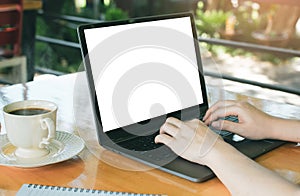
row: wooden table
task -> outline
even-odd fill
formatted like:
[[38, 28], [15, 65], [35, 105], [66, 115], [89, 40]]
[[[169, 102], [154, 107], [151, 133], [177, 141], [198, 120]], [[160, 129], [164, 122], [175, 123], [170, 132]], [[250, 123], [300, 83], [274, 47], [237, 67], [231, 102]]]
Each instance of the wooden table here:
[[[57, 126], [58, 130], [74, 133], [79, 135], [86, 141], [86, 148], [77, 156], [67, 161], [37, 168], [28, 169], [0, 166], [0, 195], [14, 195], [23, 183], [36, 183], [40, 184], [84, 188], [134, 192], [143, 193], [162, 193], [170, 195], [229, 195], [229, 193], [222, 183], [216, 177], [203, 183], [194, 183], [166, 173], [157, 169], [153, 169], [125, 158], [106, 150], [102, 149], [97, 142], [95, 129], [92, 119], [90, 104], [88, 100], [88, 93], [85, 81], [85, 74], [81, 72], [77, 74], [73, 74], [57, 77], [56, 76], [42, 80], [37, 80], [33, 82], [29, 82], [26, 86], [20, 85], [16, 85], [0, 88], [0, 102], [1, 108], [6, 104], [15, 101], [27, 99], [42, 99], [52, 101], [58, 104], [59, 108], [58, 113], [58, 122]], [[295, 146], [293, 143], [289, 143], [256, 159], [257, 162], [269, 168], [278, 172], [296, 183], [300, 183], [300, 148]], [[262, 109], [277, 116], [288, 117], [300, 116], [300, 108], [292, 105], [280, 104], [275, 102], [246, 97], [242, 95], [227, 92], [225, 98], [228, 99], [246, 99]], [[0, 119], [3, 126], [3, 116], [1, 111]], [[2, 135], [6, 129], [2, 126]], [[217, 95], [211, 99], [217, 99]]]

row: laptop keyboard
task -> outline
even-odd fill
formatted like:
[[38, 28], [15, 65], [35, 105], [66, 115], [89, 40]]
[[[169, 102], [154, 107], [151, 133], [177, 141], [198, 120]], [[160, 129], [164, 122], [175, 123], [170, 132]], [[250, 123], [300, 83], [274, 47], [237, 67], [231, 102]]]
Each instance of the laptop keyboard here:
[[[150, 135], [139, 137], [134, 138], [129, 141], [118, 143], [119, 146], [129, 150], [138, 157], [143, 157], [142, 159], [146, 160], [151, 163], [151, 162], [159, 165], [163, 165], [173, 160], [178, 157], [172, 150], [165, 145], [161, 144], [155, 144], [154, 140], [157, 134], [158, 136], [158, 131]], [[234, 139], [237, 135], [227, 131], [221, 130], [212, 130], [221, 135], [226, 142], [237, 148], [244, 154], [252, 158], [256, 157], [263, 153], [267, 152], [275, 147], [274, 145], [278, 146], [282, 145], [282, 141], [281, 143], [277, 141], [276, 144], [273, 144], [273, 141], [267, 140], [261, 140], [255, 141], [251, 140], [247, 140], [243, 138], [239, 140]], [[229, 116], [224, 119], [235, 122], [239, 122], [238, 121], [237, 117], [233, 116]], [[248, 146], [249, 142], [253, 143], [257, 147], [254, 149]]]
[[147, 151], [155, 149], [160, 147], [164, 144], [156, 144], [154, 141], [154, 140], [157, 134], [158, 136], [158, 132], [156, 132], [152, 134], [151, 135], [138, 137], [130, 140], [130, 142], [123, 142], [119, 144], [121, 146], [129, 150], [138, 151]]
[[118, 143], [120, 146], [129, 150], [138, 157], [143, 157], [143, 159], [149, 161], [147, 162], [154, 163], [159, 165], [163, 165], [167, 163], [168, 163], [178, 157], [172, 150], [165, 145], [158, 143], [158, 144], [154, 142], [155, 137], [160, 133], [157, 132], [151, 135], [140, 137], [135, 138], [130, 140], [130, 142], [126, 142]]
[[[150, 135], [138, 137], [130, 140], [130, 142], [129, 143], [128, 141], [117, 144], [129, 150], [138, 151], [147, 151], [155, 149], [160, 147], [164, 145], [162, 144], [156, 144], [154, 141], [155, 137], [158, 135], [158, 131]], [[233, 134], [230, 132], [222, 130], [218, 130], [211, 128], [213, 131], [225, 138], [227, 139], [225, 140], [229, 140], [231, 139]], [[224, 119], [229, 120], [230, 120], [234, 122], [238, 122], [238, 121], [237, 117], [233, 116], [229, 116]]]
[[[156, 144], [154, 141], [155, 137], [158, 135], [158, 131], [150, 135], [138, 137], [131, 139], [129, 143], [128, 141], [124, 142], [118, 143], [118, 145], [131, 151], [133, 151], [137, 152], [143, 156], [147, 157], [150, 159], [157, 160], [157, 161], [170, 158], [171, 155], [172, 157], [174, 153], [168, 148], [165, 145], [161, 144]], [[225, 141], [230, 140], [231, 140], [233, 134], [230, 132], [222, 130], [217, 130], [213, 129], [216, 133], [221, 135], [224, 139]], [[229, 116], [224, 119], [236, 122], [239, 120], [234, 116]], [[235, 141], [230, 141], [230, 143], [234, 142]]]
[[[210, 126], [210, 129], [214, 131], [216, 133], [222, 136], [223, 137], [227, 137], [232, 135], [234, 134], [228, 131], [215, 129], [214, 128]], [[237, 116], [226, 116], [225, 118], [221, 118], [221, 119], [228, 120], [234, 122], [238, 122], [238, 120]]]

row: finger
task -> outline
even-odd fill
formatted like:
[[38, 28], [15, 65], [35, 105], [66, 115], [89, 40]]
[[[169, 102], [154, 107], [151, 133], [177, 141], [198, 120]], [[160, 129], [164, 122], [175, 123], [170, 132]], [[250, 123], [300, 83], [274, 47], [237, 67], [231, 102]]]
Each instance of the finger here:
[[174, 140], [171, 136], [164, 134], [160, 134], [156, 136], [154, 140], [156, 144], [157, 143], [162, 143], [166, 145], [170, 145], [170, 143]]
[[223, 108], [227, 106], [230, 106], [235, 104], [235, 101], [231, 100], [227, 100], [223, 101], [219, 101], [217, 102], [208, 109], [204, 117], [203, 116], [203, 121], [206, 121], [209, 117], [214, 111], [220, 109], [218, 108]]
[[240, 110], [241, 110], [238, 106], [234, 105], [230, 105], [230, 106], [219, 108], [215, 110], [215, 111], [211, 113], [205, 121], [206, 126], [207, 125], [214, 121], [218, 120], [219, 118], [223, 118], [227, 116], [233, 115], [234, 116], [238, 116], [240, 114]]
[[218, 101], [210, 107], [206, 112], [205, 116], [203, 117], [203, 121], [205, 121], [211, 114], [213, 112], [218, 108], [222, 106], [223, 107], [225, 103], [225, 101]]
[[225, 130], [233, 133], [240, 134], [240, 133], [242, 130], [241, 125], [239, 123], [231, 122], [233, 121], [223, 120], [220, 120], [212, 122], [211, 126], [219, 130]]
[[179, 129], [179, 128], [175, 126], [174, 125], [167, 122], [165, 123], [164, 123], [160, 129], [160, 134], [167, 134], [173, 137], [176, 137], [177, 133], [178, 135]]
[[204, 122], [207, 126], [208, 125], [212, 122], [218, 120], [218, 119], [226, 116], [226, 112], [227, 108], [225, 107], [220, 107], [216, 109], [209, 114], [206, 118]]
[[179, 128], [182, 126], [183, 122], [182, 121], [178, 119], [173, 117], [168, 117], [170, 118], [167, 118], [166, 122], [171, 124]]

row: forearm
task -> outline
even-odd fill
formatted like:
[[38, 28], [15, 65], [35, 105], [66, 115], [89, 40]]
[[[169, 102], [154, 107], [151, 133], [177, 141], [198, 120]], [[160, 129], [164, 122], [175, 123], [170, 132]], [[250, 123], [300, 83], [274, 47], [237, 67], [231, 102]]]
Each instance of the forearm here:
[[294, 142], [300, 142], [300, 120], [292, 120], [277, 118], [274, 117], [271, 122], [270, 124], [271, 128], [271, 137], [272, 139], [276, 139]]
[[239, 152], [231, 146], [223, 142], [218, 142], [214, 148], [207, 156], [207, 164], [214, 172], [217, 176], [229, 190], [232, 195], [295, 195], [299, 194], [299, 190], [297, 186], [287, 181], [271, 171], [265, 168], [258, 164], [254, 161], [248, 158]]

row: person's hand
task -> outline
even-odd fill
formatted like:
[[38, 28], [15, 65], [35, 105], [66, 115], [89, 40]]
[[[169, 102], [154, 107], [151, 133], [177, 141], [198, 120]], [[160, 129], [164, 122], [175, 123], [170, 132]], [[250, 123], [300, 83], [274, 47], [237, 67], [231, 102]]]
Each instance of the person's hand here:
[[216, 142], [223, 141], [221, 137], [217, 134], [211, 131], [204, 123], [197, 119], [185, 122], [182, 121], [172, 117], [167, 119], [165, 123], [161, 126], [160, 133], [155, 139], [155, 143], [162, 143], [168, 146], [178, 155], [185, 159], [198, 163], [205, 165], [207, 164], [206, 156], [213, 148]]
[[[229, 131], [250, 139], [263, 139], [268, 138], [271, 134], [270, 135], [271, 128], [270, 124], [273, 117], [267, 114], [256, 108], [252, 105], [246, 102], [231, 101], [227, 100], [228, 101], [220, 101], [215, 104], [211, 107], [209, 109], [203, 119], [206, 125], [210, 125], [215, 128]], [[222, 117], [231, 116], [237, 116], [239, 121], [238, 123], [222, 119]]]

